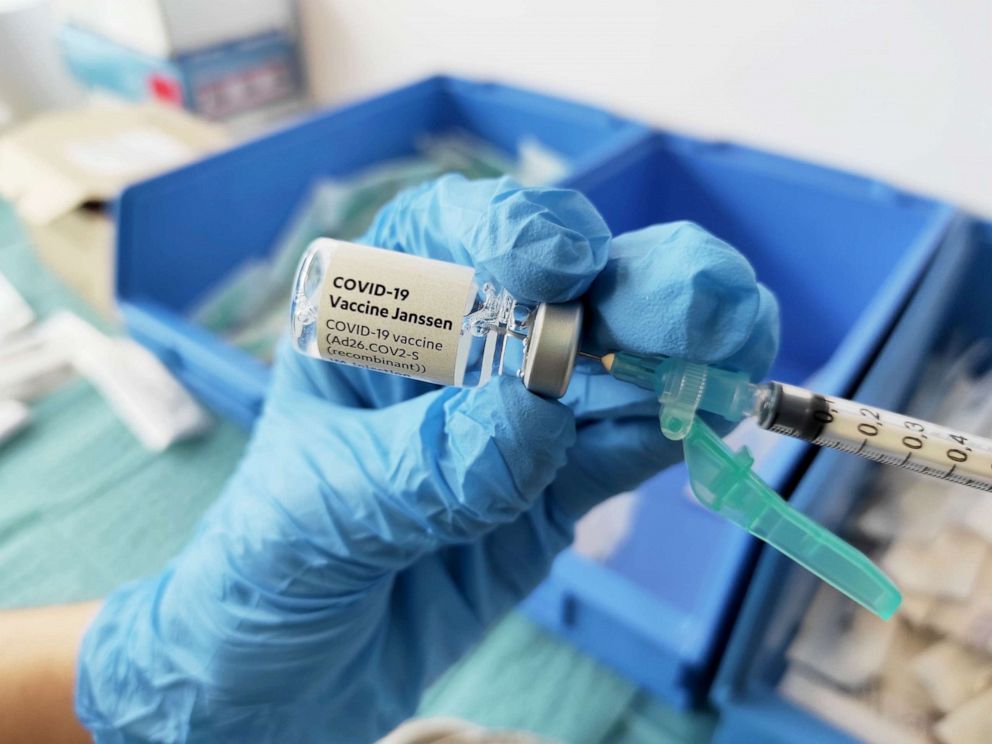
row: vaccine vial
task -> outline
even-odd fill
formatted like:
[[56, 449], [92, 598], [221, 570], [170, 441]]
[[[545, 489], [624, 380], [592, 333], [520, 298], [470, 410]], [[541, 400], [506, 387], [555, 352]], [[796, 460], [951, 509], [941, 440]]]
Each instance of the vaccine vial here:
[[578, 303], [532, 305], [517, 301], [508, 291], [478, 281], [472, 268], [427, 258], [322, 237], [311, 244], [300, 262], [293, 293], [291, 315], [292, 336], [297, 350], [311, 357], [440, 384], [469, 387], [482, 385], [495, 374], [516, 374], [531, 391], [547, 397], [561, 397], [567, 388], [578, 351], [583, 311]]

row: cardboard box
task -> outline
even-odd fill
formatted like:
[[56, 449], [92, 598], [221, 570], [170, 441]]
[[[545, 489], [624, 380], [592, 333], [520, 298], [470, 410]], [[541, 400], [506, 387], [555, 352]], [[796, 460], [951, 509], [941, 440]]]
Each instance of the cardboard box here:
[[113, 314], [113, 227], [110, 204], [125, 185], [189, 162], [226, 145], [227, 139], [220, 129], [178, 110], [150, 104], [139, 106], [103, 106], [42, 116], [10, 131], [0, 142], [0, 194], [11, 201], [24, 222], [39, 257], [92, 305], [105, 314]]
[[270, 32], [293, 33], [295, 20], [292, 4], [287, 0], [140, 0], [60, 0], [58, 8], [62, 21], [149, 56], [164, 58], [196, 51]]
[[292, 3], [287, 0], [212, 0], [208, 3], [191, 0], [62, 0], [59, 44], [69, 69], [83, 83], [134, 101], [153, 100], [184, 107], [210, 119], [227, 119], [246, 114], [282, 111], [288, 103], [301, 103], [305, 96]]
[[45, 223], [26, 223], [26, 228], [33, 247], [39, 258], [104, 317], [113, 317], [115, 313], [114, 296], [114, 228], [112, 218], [104, 205], [92, 205], [70, 211]]

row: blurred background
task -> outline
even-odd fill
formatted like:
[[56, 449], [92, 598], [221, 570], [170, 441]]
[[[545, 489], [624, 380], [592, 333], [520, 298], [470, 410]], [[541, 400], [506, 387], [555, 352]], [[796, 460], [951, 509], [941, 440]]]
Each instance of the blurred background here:
[[[452, 171], [478, 178], [509, 174], [526, 184], [556, 184], [584, 191], [616, 234], [659, 222], [692, 219], [742, 250], [781, 301], [783, 346], [771, 378], [961, 426], [974, 434], [992, 434], [992, 52], [992, 4], [978, 0], [873, 2], [502, 2], [315, 0], [0, 0], [0, 608], [100, 597], [122, 582], [157, 570], [179, 549], [234, 467], [264, 398], [273, 346], [286, 327], [286, 303], [300, 254], [315, 236], [355, 239], [397, 190]], [[895, 578], [906, 598], [897, 618], [885, 624], [695, 502], [679, 467], [593, 511], [545, 584], [429, 692], [421, 715], [451, 715], [571, 742], [984, 742], [992, 740], [992, 512], [970, 489], [908, 475], [742, 425], [728, 439], [751, 449], [760, 475], [796, 507], [858, 545]]]
[[[608, 6], [552, 0], [545, 2], [458, 3], [451, 0], [400, 0], [386, 4], [346, 0], [300, 0], [295, 16], [300, 20], [303, 66], [313, 102], [326, 105], [440, 71], [528, 85], [605, 106], [659, 125], [718, 139], [732, 139], [876, 175], [917, 191], [952, 200], [987, 214], [992, 213], [988, 184], [992, 153], [988, 144], [992, 126], [992, 47], [988, 42], [992, 8], [982, 0], [965, 0], [950, 4], [925, 0], [860, 3], [765, 1], [746, 5], [726, 2], [675, 3], [646, 0], [618, 0]], [[27, 59], [15, 57], [28, 47], [45, 84], [29, 83], [40, 100], [58, 100], [65, 87], [50, 70], [45, 45], [54, 41], [58, 17], [114, 35], [114, 21], [104, 22], [117, 3], [98, 0], [69, 2], [60, 17], [50, 12], [51, 1], [3, 0], [6, 48], [3, 70], [23, 70]], [[229, 22], [255, 3], [209, 2], [223, 19], [216, 37], [224, 41], [252, 33], [249, 19], [239, 27]], [[292, 3], [257, 3], [259, 27], [292, 19]], [[177, 2], [170, 5], [180, 13], [203, 4]], [[138, 43], [124, 32], [118, 37], [128, 47]], [[5, 90], [16, 106], [18, 91]], [[204, 47], [217, 41], [204, 35]], [[38, 12], [18, 11], [38, 5]]]
[[982, 0], [942, 3], [935, 0], [885, 0], [873, 3], [764, 1], [753, 3], [623, 0], [602, 4], [563, 1], [479, 3], [403, 0], [386, 5], [352, 0], [303, 0], [304, 36], [310, 78], [317, 101], [328, 102], [439, 70], [533, 86], [595, 103], [658, 125], [713, 138], [748, 143], [873, 175], [992, 214], [988, 178], [992, 164], [992, 48], [988, 42], [992, 7]]

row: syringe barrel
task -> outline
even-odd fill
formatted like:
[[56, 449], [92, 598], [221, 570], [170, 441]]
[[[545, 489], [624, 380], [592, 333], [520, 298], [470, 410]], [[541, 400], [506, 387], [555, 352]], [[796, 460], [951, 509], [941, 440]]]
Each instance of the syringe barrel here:
[[992, 491], [992, 441], [935, 424], [848, 400], [826, 396], [795, 386], [774, 382], [766, 386], [767, 395], [758, 416], [759, 426], [776, 432], [809, 441], [817, 445], [836, 449], [889, 465], [894, 465], [924, 474], [987, 491]]
[[811, 441], [816, 439], [830, 419], [829, 404], [824, 396], [802, 388], [778, 382], [770, 382], [765, 386], [767, 391], [765, 402], [758, 416], [758, 422], [761, 427], [781, 434]]

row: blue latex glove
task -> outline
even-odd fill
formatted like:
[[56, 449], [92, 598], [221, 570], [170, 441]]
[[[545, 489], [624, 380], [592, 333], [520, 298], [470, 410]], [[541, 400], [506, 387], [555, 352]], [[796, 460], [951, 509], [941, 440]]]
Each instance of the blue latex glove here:
[[[99, 742], [372, 741], [413, 712], [423, 690], [545, 576], [556, 553], [570, 542], [574, 519], [604, 498], [632, 487], [676, 460], [680, 451], [659, 434], [655, 408], [637, 391], [591, 370], [579, 371], [565, 403], [535, 397], [516, 378], [499, 378], [476, 390], [442, 388], [302, 357], [282, 345], [267, 403], [242, 464], [186, 549], [159, 575], [124, 586], [112, 594], [85, 636], [79, 666], [76, 710]], [[481, 275], [527, 300], [563, 301], [587, 293], [590, 342], [603, 349], [622, 348], [713, 361], [726, 359], [760, 377], [776, 352], [777, 312], [774, 299], [757, 285], [751, 268], [737, 252], [688, 223], [655, 227], [612, 240], [602, 220], [584, 196], [556, 188], [520, 189], [508, 180], [473, 182], [451, 176], [401, 195], [381, 213], [363, 242], [476, 266]]]

